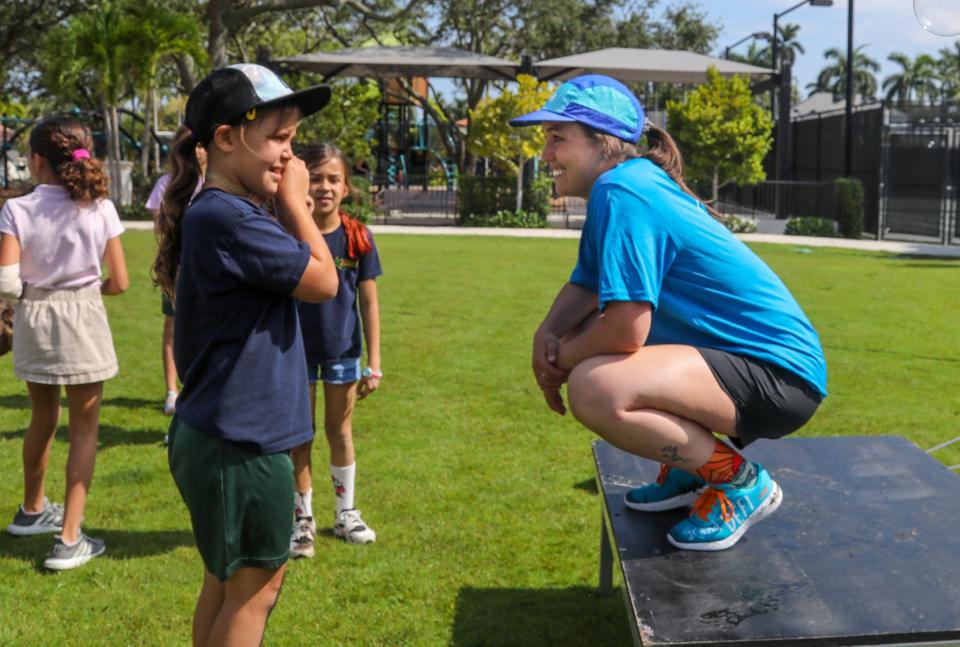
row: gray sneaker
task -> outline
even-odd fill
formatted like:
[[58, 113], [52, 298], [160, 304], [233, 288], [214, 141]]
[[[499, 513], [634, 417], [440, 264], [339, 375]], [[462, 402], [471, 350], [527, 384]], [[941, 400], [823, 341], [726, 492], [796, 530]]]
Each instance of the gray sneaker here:
[[55, 537], [55, 543], [44, 563], [45, 568], [53, 570], [66, 570], [78, 567], [105, 552], [105, 544], [103, 540], [89, 537], [81, 532], [77, 543], [67, 546], [59, 535]]
[[22, 505], [19, 506], [12, 523], [7, 526], [7, 532], [16, 536], [26, 536], [61, 531], [63, 522], [63, 507], [59, 504], [51, 503], [45, 496], [43, 509], [39, 513], [29, 514], [24, 511]]

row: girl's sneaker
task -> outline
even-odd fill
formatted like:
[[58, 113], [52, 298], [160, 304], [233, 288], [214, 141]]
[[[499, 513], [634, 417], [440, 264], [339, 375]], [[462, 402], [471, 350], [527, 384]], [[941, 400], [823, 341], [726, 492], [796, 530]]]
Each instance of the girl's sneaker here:
[[24, 512], [22, 505], [19, 506], [12, 522], [7, 528], [8, 533], [18, 536], [26, 536], [61, 531], [63, 520], [63, 507], [59, 504], [51, 503], [45, 496], [43, 509], [39, 512], [31, 514]]
[[682, 470], [661, 464], [659, 475], [654, 483], [649, 483], [629, 491], [624, 498], [626, 506], [632, 509], [643, 511], [664, 511], [687, 506], [694, 503], [700, 490], [707, 484], [700, 476], [690, 474]]
[[690, 515], [671, 529], [666, 537], [672, 545], [682, 549], [705, 551], [719, 551], [733, 546], [748, 528], [772, 514], [779, 506], [782, 500], [782, 491], [766, 469], [757, 463], [758, 472], [754, 485], [739, 488], [726, 484], [712, 485], [704, 490]]
[[293, 527], [290, 546], [290, 556], [293, 558], [314, 558], [315, 550], [316, 526], [313, 517], [297, 517]]
[[45, 568], [53, 570], [66, 570], [78, 567], [105, 552], [105, 542], [100, 539], [91, 538], [81, 532], [78, 541], [72, 545], [66, 545], [60, 536], [56, 536], [54, 545], [43, 564]]
[[356, 543], [361, 544], [372, 543], [376, 541], [376, 533], [364, 523], [360, 515], [360, 511], [353, 509], [348, 509], [340, 512], [335, 518], [335, 523], [333, 529], [334, 535], [339, 538], [343, 539], [349, 543]]

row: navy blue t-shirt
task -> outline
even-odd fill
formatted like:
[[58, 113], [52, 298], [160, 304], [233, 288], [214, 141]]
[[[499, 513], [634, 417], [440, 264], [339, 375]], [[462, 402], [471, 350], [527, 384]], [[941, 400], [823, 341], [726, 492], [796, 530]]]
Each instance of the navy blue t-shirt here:
[[175, 363], [183, 388], [177, 402], [177, 415], [187, 424], [201, 432], [247, 445], [263, 454], [288, 450], [312, 439], [313, 433], [301, 332], [293, 292], [304, 273], [311, 254], [308, 245], [292, 238], [280, 224], [252, 201], [217, 189], [208, 189], [199, 194], [186, 211], [181, 224], [182, 250], [177, 284], [174, 347]]
[[299, 302], [299, 311], [307, 362], [313, 366], [327, 360], [360, 357], [362, 352], [362, 334], [357, 306], [358, 282], [375, 278], [383, 274], [377, 249], [371, 232], [364, 227], [373, 249], [358, 259], [347, 258], [347, 242], [344, 228], [340, 226], [332, 232], [323, 235], [334, 259], [338, 274], [339, 288], [335, 298], [321, 303], [311, 303]]

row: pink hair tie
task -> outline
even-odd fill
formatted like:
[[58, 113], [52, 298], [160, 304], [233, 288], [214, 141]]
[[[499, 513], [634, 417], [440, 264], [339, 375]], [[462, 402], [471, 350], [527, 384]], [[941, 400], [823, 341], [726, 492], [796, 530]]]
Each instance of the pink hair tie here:
[[90, 159], [90, 154], [88, 150], [84, 148], [80, 148], [72, 151], [72, 160], [75, 161], [82, 159]]

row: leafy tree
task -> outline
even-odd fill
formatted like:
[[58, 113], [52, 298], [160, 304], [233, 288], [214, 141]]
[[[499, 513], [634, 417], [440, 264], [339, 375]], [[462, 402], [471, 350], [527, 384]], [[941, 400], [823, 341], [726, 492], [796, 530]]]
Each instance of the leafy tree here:
[[653, 28], [653, 39], [658, 48], [691, 51], [707, 55], [712, 50], [720, 29], [710, 21], [706, 13], [701, 10], [697, 4], [690, 2], [685, 2], [679, 5], [671, 6], [666, 9], [662, 20], [657, 22]]
[[[833, 59], [834, 63], [822, 69], [815, 82], [807, 85], [807, 89], [813, 92], [830, 92], [836, 97], [844, 96], [846, 92], [846, 54], [837, 48], [831, 48], [825, 51], [824, 56], [828, 60]], [[873, 98], [877, 91], [877, 82], [875, 74], [879, 72], [880, 66], [875, 60], [867, 56], [863, 51], [867, 45], [861, 45], [854, 50], [853, 67], [853, 73], [854, 93], [864, 98]]]
[[[201, 42], [201, 26], [193, 15], [170, 10], [166, 4], [155, 0], [128, 2], [124, 8], [130, 18], [140, 29], [142, 36], [131, 45], [132, 61], [135, 67], [137, 88], [145, 100], [144, 119], [141, 152], [141, 163], [143, 174], [147, 176], [151, 144], [151, 124], [157, 121], [157, 105], [156, 88], [161, 63], [168, 58], [179, 55], [191, 55], [195, 60], [205, 62], [205, 54]], [[155, 171], [159, 165], [159, 159], [155, 159]]]
[[54, 89], [89, 84], [94, 88], [102, 111], [107, 137], [108, 166], [111, 182], [111, 191], [114, 198], [119, 198], [120, 181], [119, 166], [120, 147], [118, 109], [125, 82], [134, 71], [135, 45], [141, 37], [140, 26], [131, 20], [118, 0], [105, 0], [98, 4], [96, 10], [72, 16], [65, 25], [50, 32], [44, 48], [48, 58], [46, 76], [48, 86]]
[[712, 200], [717, 200], [719, 188], [729, 183], [752, 184], [765, 180], [762, 162], [772, 144], [772, 119], [769, 113], [753, 101], [748, 78], [744, 76], [725, 78], [712, 66], [708, 71], [708, 81], [691, 92], [685, 102], [671, 101], [668, 105], [668, 128], [683, 152], [690, 178], [712, 182]]
[[621, 20], [616, 20], [616, 15], [625, 13], [626, 3], [622, 0], [552, 0], [539, 2], [517, 3], [519, 12], [516, 32], [510, 48], [515, 56], [524, 53], [537, 60], [553, 58], [615, 46], [645, 48], [655, 47], [654, 26], [650, 13], [655, 0], [647, 0]]
[[214, 68], [221, 67], [227, 63], [228, 42], [232, 39], [247, 25], [262, 18], [267, 14], [288, 14], [294, 10], [313, 9], [322, 7], [337, 9], [346, 8], [362, 18], [363, 23], [370, 21], [384, 24], [402, 17], [417, 4], [414, 0], [407, 0], [406, 6], [397, 10], [392, 2], [355, 0], [276, 0], [272, 2], [247, 3], [240, 0], [209, 0], [207, 4], [206, 17], [209, 29], [208, 36], [208, 56]]
[[887, 76], [882, 83], [886, 100], [902, 103], [914, 100], [921, 102], [934, 98], [939, 92], [935, 80], [937, 76], [936, 62], [931, 56], [924, 54], [918, 56], [912, 60], [905, 54], [896, 52], [889, 55], [887, 59], [900, 65], [900, 72]]
[[471, 126], [468, 147], [477, 156], [488, 157], [507, 169], [517, 177], [517, 211], [521, 211], [523, 194], [523, 166], [526, 161], [538, 155], [545, 143], [541, 128], [516, 128], [509, 125], [509, 120], [538, 109], [548, 100], [552, 92], [549, 85], [527, 75], [518, 75], [518, 89], [504, 91], [495, 98], [481, 101], [475, 110], [470, 111]]
[[60, 24], [67, 18], [83, 10], [90, 2], [82, 0], [17, 0], [0, 2], [0, 60], [3, 64], [0, 68], [0, 95], [8, 99], [13, 94], [18, 94], [22, 100], [29, 96], [38, 77], [35, 71], [37, 67], [38, 44], [49, 30]]
[[[368, 80], [340, 81], [332, 84], [333, 94], [329, 106], [316, 117], [305, 120], [299, 126], [296, 141], [303, 144], [326, 142], [334, 143], [343, 150], [354, 164], [369, 159], [372, 153], [368, 135], [370, 127], [377, 121], [380, 102], [380, 94], [377, 84]], [[313, 82], [304, 79], [304, 87]]]

